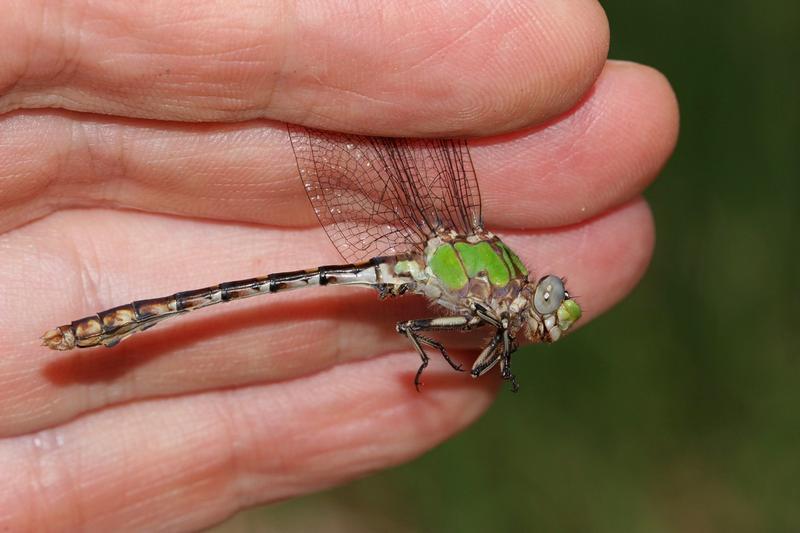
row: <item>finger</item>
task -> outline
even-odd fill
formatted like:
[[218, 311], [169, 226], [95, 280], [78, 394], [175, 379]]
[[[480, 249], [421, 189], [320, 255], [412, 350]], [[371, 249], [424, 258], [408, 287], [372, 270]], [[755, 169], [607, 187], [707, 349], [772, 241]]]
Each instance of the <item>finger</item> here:
[[0, 440], [0, 470], [5, 474], [0, 489], [0, 530], [78, 530], [101, 531], [144, 530], [198, 530], [220, 521], [241, 508], [323, 489], [364, 474], [409, 460], [467, 426], [490, 404], [497, 381], [453, 380], [454, 372], [432, 370], [423, 394], [408, 386], [412, 376], [404, 356], [390, 356], [336, 367], [316, 375], [287, 383], [140, 402], [94, 413], [46, 432]]
[[[500, 227], [541, 228], [572, 224], [593, 217], [630, 200], [640, 194], [656, 177], [674, 150], [678, 135], [679, 117], [676, 97], [667, 79], [655, 69], [627, 62], [609, 62], [606, 70], [581, 105], [548, 126], [512, 135], [475, 141], [474, 145], [479, 157], [476, 172], [488, 186], [481, 189], [484, 206], [492, 224]], [[525, 198], [526, 201], [509, 202], [509, 198]]]
[[[0, 175], [7, 176], [0, 202], [0, 230], [16, 226], [57, 209], [80, 206], [123, 207], [201, 217], [279, 225], [316, 227], [317, 223], [300, 181], [284, 125], [257, 122], [220, 126], [174, 126], [151, 122], [79, 117], [72, 115], [15, 115], [0, 122]], [[472, 142], [471, 152], [483, 196], [485, 220], [490, 227], [547, 227], [574, 223], [589, 218], [636, 196], [655, 177], [674, 147], [678, 122], [674, 93], [662, 75], [644, 66], [611, 62], [588, 97], [576, 109], [543, 128]]]
[[[266, 230], [247, 226], [221, 225], [133, 213], [90, 210], [59, 213], [15, 231], [0, 239], [0, 269], [4, 283], [4, 298], [0, 304], [0, 371], [0, 435], [13, 435], [55, 425], [84, 412], [119, 402], [252, 383], [280, 381], [314, 373], [346, 361], [358, 360], [391, 351], [406, 350], [409, 371], [416, 369], [418, 359], [405, 340], [393, 331], [396, 320], [436, 316], [418, 296], [377, 303], [374, 292], [345, 287], [329, 287], [272, 295], [200, 311], [136, 335], [113, 349], [100, 348], [60, 353], [41, 348], [38, 338], [44, 330], [115, 305], [234, 279], [337, 262], [335, 253], [321, 230], [291, 231]], [[647, 205], [640, 201], [575, 227], [535, 233], [519, 232], [502, 236], [517, 251], [536, 276], [551, 273], [566, 277], [585, 312], [583, 324], [618, 301], [635, 285], [649, 260], [654, 235]]]
[[608, 25], [601, 7], [593, 0], [569, 0], [460, 5], [441, 1], [372, 3], [337, 0], [308, 3], [246, 3], [242, 2], [148, 3], [106, 2], [96, 4], [42, 3], [36, 11], [20, 0], [5, 11], [0, 27], [5, 64], [0, 71], [0, 87], [8, 87], [0, 102], [0, 110], [52, 107], [106, 114], [185, 121], [234, 121], [261, 117], [331, 129], [395, 135], [479, 135], [517, 129], [568, 109], [592, 83], [602, 67], [608, 47]]

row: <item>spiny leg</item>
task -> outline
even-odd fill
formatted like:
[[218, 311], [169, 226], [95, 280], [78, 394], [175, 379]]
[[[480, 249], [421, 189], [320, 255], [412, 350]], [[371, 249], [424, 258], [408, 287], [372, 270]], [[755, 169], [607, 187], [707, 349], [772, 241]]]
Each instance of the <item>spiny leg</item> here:
[[500, 359], [500, 354], [498, 347], [502, 339], [502, 330], [498, 330], [491, 340], [476, 359], [471, 370], [472, 377], [476, 378], [481, 376], [490, 370]]
[[440, 342], [419, 333], [421, 331], [443, 331], [452, 330], [467, 331], [482, 324], [482, 320], [476, 317], [453, 316], [455, 317], [440, 317], [429, 319], [423, 319], [411, 320], [397, 323], [396, 328], [397, 332], [408, 337], [422, 361], [414, 380], [415, 387], [419, 392], [421, 374], [428, 365], [429, 357], [425, 351], [424, 345], [437, 349], [452, 368], [458, 371], [462, 371], [462, 366], [451, 359], [446, 349]]
[[416, 390], [419, 392], [421, 383], [420, 380], [421, 375], [424, 370], [428, 365], [429, 361], [429, 358], [424, 350], [415, 336], [409, 336], [413, 346], [421, 357], [422, 362], [415, 375], [414, 382]]
[[507, 329], [502, 331], [503, 348], [502, 352], [502, 356], [500, 360], [501, 366], [501, 377], [505, 380], [510, 382], [512, 392], [516, 392], [519, 390], [519, 386], [514, 375], [511, 371], [511, 355], [516, 351], [517, 347], [516, 343], [513, 337], [511, 337], [509, 332]]
[[479, 304], [474, 304], [474, 310], [477, 316], [484, 322], [496, 328], [501, 329], [504, 327], [502, 323], [492, 316], [488, 310], [483, 306]]
[[[510, 334], [507, 317], [496, 318], [484, 307], [476, 303], [475, 308], [476, 315], [485, 322], [497, 328], [497, 333], [489, 344], [474, 363], [472, 373], [475, 378], [488, 371], [499, 361], [501, 365], [501, 375], [503, 379], [512, 382], [512, 391], [516, 392], [519, 387], [510, 369], [511, 355], [517, 348], [516, 342]], [[502, 339], [502, 348], [495, 351]]]
[[511, 382], [512, 392], [518, 392], [519, 386], [514, 376], [511, 372], [511, 354], [518, 348], [514, 338], [510, 334], [508, 329], [499, 329], [475, 361], [471, 371], [471, 375], [476, 378], [485, 374], [499, 362], [501, 366], [501, 377], [505, 380]]

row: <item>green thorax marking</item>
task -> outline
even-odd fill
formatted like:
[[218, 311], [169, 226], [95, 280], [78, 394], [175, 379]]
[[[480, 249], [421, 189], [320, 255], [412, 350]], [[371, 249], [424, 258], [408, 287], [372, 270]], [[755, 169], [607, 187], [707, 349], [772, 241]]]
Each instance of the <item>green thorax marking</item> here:
[[527, 276], [527, 271], [517, 256], [506, 246], [498, 240], [493, 242], [483, 241], [475, 243], [463, 242], [458, 242], [454, 244], [445, 243], [438, 246], [429, 260], [430, 271], [449, 288], [453, 290], [459, 290], [466, 286], [470, 278], [485, 275], [491, 284], [497, 287], [505, 287], [513, 277]]
[[467, 276], [454, 248], [451, 244], [441, 244], [434, 252], [429, 262], [429, 266], [434, 275], [438, 278], [449, 288], [455, 290], [461, 289], [467, 284], [468, 280]]
[[484, 241], [474, 244], [463, 242], [456, 243], [455, 247], [461, 259], [467, 274], [471, 278], [485, 272], [491, 284], [500, 287], [506, 286], [510, 280], [511, 276], [510, 271], [499, 254], [489, 243]]
[[528, 271], [517, 255], [506, 245], [500, 241], [497, 241], [497, 245], [502, 251], [504, 260], [512, 272], [516, 270], [519, 276], [528, 276]]

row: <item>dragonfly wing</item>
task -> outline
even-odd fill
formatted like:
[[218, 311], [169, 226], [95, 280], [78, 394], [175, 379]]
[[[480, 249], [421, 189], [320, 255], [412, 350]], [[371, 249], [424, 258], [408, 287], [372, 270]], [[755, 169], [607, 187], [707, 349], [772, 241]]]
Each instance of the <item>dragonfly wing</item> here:
[[289, 132], [301, 179], [318, 218], [331, 240], [345, 260], [355, 262], [376, 256], [422, 251], [428, 239], [440, 231], [452, 230], [464, 236], [482, 230], [480, 196], [477, 181], [466, 142], [462, 140], [420, 139], [403, 139], [361, 136], [328, 132], [290, 125]]

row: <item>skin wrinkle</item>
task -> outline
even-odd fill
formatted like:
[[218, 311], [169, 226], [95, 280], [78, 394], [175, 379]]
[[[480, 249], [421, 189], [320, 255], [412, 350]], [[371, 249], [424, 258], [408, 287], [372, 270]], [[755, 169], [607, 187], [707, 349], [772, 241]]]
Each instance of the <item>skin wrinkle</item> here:
[[[547, 43], [554, 42], [561, 42], [560, 33], [564, 28], [559, 27], [552, 30], [548, 30], [549, 26], [544, 19], [544, 14], [538, 13], [531, 7], [529, 20], [535, 29], [534, 32], [540, 39]], [[534, 83], [537, 95], [536, 102], [540, 104], [544, 102], [551, 104], [558, 95], [554, 95], [553, 91], [558, 89], [563, 90], [564, 87], [570, 87], [565, 84], [555, 84], [554, 89], [549, 89], [546, 83]], [[563, 53], [559, 50], [551, 55], [545, 54], [537, 54], [537, 58], [543, 63], [541, 71], [552, 73], [558, 73], [557, 62], [563, 58]], [[542, 119], [547, 120], [566, 110], [557, 108], [549, 115]], [[596, 79], [597, 75], [591, 78]]]
[[[556, 42], [563, 41], [566, 34], [572, 37], [567, 42], [580, 44], [585, 41], [584, 48], [594, 53], [589, 53], [579, 48], [564, 49], [572, 53], [569, 60], [565, 60], [564, 55], [554, 54], [539, 57], [546, 66], [546, 70], [562, 76], [559, 83], [552, 83], [541, 88], [542, 99], [557, 110], [551, 117], [566, 111], [569, 107], [559, 106], [558, 102], [563, 101], [563, 95], [559, 91], [559, 87], [585, 87], [588, 91], [589, 85], [584, 81], [587, 75], [586, 68], [590, 65], [596, 65], [589, 76], [590, 80], [596, 81], [600, 75], [609, 50], [609, 30], [608, 21], [600, 5], [593, 2], [591, 4], [599, 13], [597, 17], [603, 20], [604, 37], [596, 51], [591, 44], [598, 42], [596, 31], [591, 32], [591, 39], [586, 38], [588, 28], [583, 28], [576, 24], [558, 24], [559, 17], [547, 9], [543, 11], [542, 17], [550, 16], [550, 23], [541, 25], [538, 32], [539, 37], [547, 35], [546, 42]], [[558, 60], [570, 64], [581, 64], [580, 57], [594, 57], [598, 60], [594, 62], [586, 62], [584, 68], [568, 70], [558, 68]], [[580, 99], [585, 90], [575, 94], [575, 99]], [[562, 19], [564, 14], [559, 14]]]
[[[31, 383], [30, 377], [31, 369], [15, 369], [9, 365], [10, 371], [0, 374], [0, 381], [6, 389], [15, 391], [14, 399], [11, 405], [3, 405], [0, 411], [0, 419], [6, 424], [12, 426], [19, 422], [24, 421], [26, 417], [35, 417], [47, 414], [54, 406], [57, 400], [43, 402], [38, 406], [22, 412], [14, 411], [13, 406], [41, 396], [46, 396], [48, 392], [46, 382]], [[0, 441], [4, 437], [0, 436]]]
[[78, 517], [78, 521], [85, 516], [84, 506], [75, 489], [77, 485], [71, 482], [71, 476], [63, 455], [63, 436], [58, 428], [41, 430], [27, 438], [31, 459], [29, 463], [31, 467], [31, 485], [39, 490], [32, 491], [39, 495], [44, 507], [54, 501], [62, 502], [69, 501], [69, 504], [61, 507], [70, 511], [68, 518]]
[[[276, 348], [270, 355], [270, 360], [279, 362], [275, 368], [276, 372], [276, 379], [281, 379], [287, 375], [287, 369], [290, 376], [297, 369], [310, 368], [312, 373], [316, 372], [321, 368], [326, 368], [351, 360], [342, 356], [348, 351], [341, 349], [342, 335], [333, 335], [342, 330], [347, 331], [346, 325], [339, 326], [333, 324], [333, 320], [325, 320], [313, 319], [304, 321], [308, 330], [315, 331], [315, 336], [333, 337], [337, 339], [333, 346], [333, 350], [319, 350], [317, 340], [298, 332], [294, 326], [288, 326], [288, 332], [277, 330], [275, 334], [283, 334], [288, 338], [292, 338], [292, 342], [283, 347]], [[297, 359], [297, 354], [306, 354], [315, 353], [315, 363], [310, 365], [307, 360], [300, 368], [291, 362]], [[335, 307], [341, 307], [337, 301], [330, 301], [326, 302]], [[282, 361], [291, 361], [288, 363], [281, 363]], [[313, 352], [307, 348], [314, 348]]]
[[[18, 46], [22, 47], [24, 43], [28, 44], [27, 49], [24, 53], [18, 54], [14, 58], [19, 60], [21, 56], [23, 62], [20, 66], [18, 62], [13, 63], [18, 67], [13, 75], [14, 79], [5, 84], [0, 92], [0, 102], [5, 95], [13, 92], [15, 93], [19, 88], [23, 87], [23, 82], [29, 75], [32, 63], [34, 51], [38, 49], [38, 40], [34, 38], [34, 43], [30, 42], [31, 33], [27, 31], [22, 34], [27, 39], [21, 39], [16, 41]], [[41, 31], [43, 24], [39, 23], [39, 31], [33, 34], [41, 37], [44, 32]], [[2, 72], [5, 75], [11, 74], [5, 64]], [[26, 12], [32, 17], [33, 8]], [[29, 7], [36, 8], [35, 4]]]
[[[238, 431], [232, 419], [238, 413], [237, 409], [238, 405], [233, 405], [231, 396], [226, 394], [220, 395], [221, 402], [215, 406], [215, 412], [223, 431], [228, 438], [223, 439], [227, 446], [221, 470], [229, 479], [223, 485], [227, 489], [220, 491], [229, 495], [233, 502], [232, 508], [242, 508], [248, 503], [247, 490], [239, 481], [246, 475], [246, 470], [241, 463], [242, 450], [255, 449], [257, 445], [250, 431]], [[243, 439], [249, 441], [250, 445], [241, 445]], [[239, 425], [246, 427], [248, 425]]]
[[[262, 106], [264, 110], [276, 107], [275, 95], [287, 92], [282, 89], [284, 85], [283, 81], [288, 74], [287, 63], [290, 55], [288, 42], [292, 42], [293, 38], [284, 34], [284, 39], [277, 40], [281, 46], [277, 54], [280, 59], [278, 64], [271, 70], [265, 70], [264, 75], [265, 80], [271, 75], [275, 76], [272, 83], [268, 85], [262, 100]], [[281, 20], [279, 27], [286, 28], [293, 27], [286, 22], [289, 18], [290, 7], [297, 5], [289, 0], [283, 3], [276, 2], [276, 5], [280, 6]]]
[[101, 309], [101, 301], [109, 301], [109, 291], [101, 286], [106, 278], [103, 274], [102, 264], [96, 247], [92, 239], [85, 239], [80, 242], [70, 239], [67, 252], [77, 266], [73, 271], [78, 274], [80, 300], [83, 308], [92, 309]]
[[[233, 47], [227, 50], [211, 50], [194, 54], [193, 57], [201, 59], [201, 63], [216, 62], [212, 60], [220, 60], [223, 65], [222, 70], [236, 70], [237, 66], [249, 65], [254, 68], [246, 69], [252, 72], [261, 72], [257, 79], [266, 80], [271, 76], [271, 64], [261, 57], [250, 59], [241, 58], [237, 59], [238, 56], [247, 56], [245, 52], [262, 50], [269, 51], [272, 55], [276, 53], [271, 43], [256, 43], [252, 44]], [[258, 102], [250, 102], [253, 100], [250, 94], [244, 94], [238, 97], [234, 94], [224, 95], [231, 90], [229, 82], [222, 80], [218, 82], [211, 81], [212, 85], [220, 90], [221, 95], [219, 99], [215, 98], [211, 101], [231, 102], [230, 104], [209, 106], [205, 108], [220, 111], [245, 111], [252, 118], [262, 115], [258, 111], [269, 107], [274, 91], [275, 79], [266, 91], [260, 88]], [[196, 96], [202, 99], [204, 95], [208, 93], [208, 82], [201, 76], [196, 85], [198, 89]], [[174, 83], [182, 90], [193, 86], [192, 82], [183, 81]], [[178, 46], [178, 51], [173, 55], [180, 58], [185, 57], [185, 52]], [[241, 37], [243, 32], [236, 30], [237, 37]], [[255, 30], [251, 30], [253, 35], [260, 34]], [[265, 99], [264, 93], [268, 95]]]
[[[89, 510], [90, 506], [85, 498], [80, 498], [77, 489], [73, 494], [70, 510], [77, 515], [75, 520], [79, 524], [84, 524], [88, 522], [89, 518], [93, 513]], [[70, 487], [77, 487], [79, 484], [74, 481], [75, 477], [61, 456], [59, 461], [64, 465], [62, 468], [64, 474], [62, 479], [65, 486]], [[81, 466], [91, 462], [86, 460], [86, 456], [84, 450], [78, 449], [75, 453], [79, 457], [78, 462]], [[63, 436], [56, 436], [57, 440], [62, 441], [58, 448], [63, 448]], [[61, 432], [61, 428], [54, 428], [52, 431]], [[61, 455], [55, 452], [53, 455]]]
[[137, 181], [129, 170], [128, 139], [124, 132], [108, 127], [97, 130], [105, 135], [104, 142], [111, 138], [110, 146], [117, 148], [111, 155], [113, 173], [111, 179], [105, 175], [101, 176], [96, 173], [96, 161], [103, 161], [102, 157], [92, 156], [93, 144], [91, 138], [87, 138], [86, 145], [92, 167], [94, 178], [99, 180], [101, 185], [99, 196], [94, 205], [99, 207], [106, 203], [119, 205], [119, 199], [124, 196], [120, 193], [126, 189], [125, 185], [131, 183], [138, 185]]
[[[454, 118], [450, 121], [451, 134], [444, 133], [443, 136], [452, 136], [452, 133], [461, 136], [463, 128], [460, 124], [474, 122], [483, 117], [490, 117], [494, 113], [506, 108], [506, 115], [512, 116], [516, 115], [514, 101], [523, 99], [518, 93], [512, 93], [503, 101], [504, 105], [496, 106], [487, 106], [484, 88], [478, 88], [473, 91], [474, 97], [467, 100], [461, 109], [457, 109], [450, 115]], [[439, 47], [416, 61], [406, 68], [406, 72], [411, 72], [422, 69], [430, 63], [433, 59], [444, 55], [449, 50], [456, 47], [460, 42], [468, 41], [471, 34], [477, 32], [481, 27], [489, 22], [493, 13], [497, 12], [502, 4], [495, 4], [489, 12], [471, 25], [464, 34], [456, 35], [454, 39], [444, 43]], [[462, 99], [469, 92], [462, 88], [456, 89], [452, 87], [449, 92], [458, 92]], [[506, 31], [506, 36], [518, 28], [514, 27]], [[426, 133], [438, 134], [431, 130]], [[448, 100], [445, 96], [442, 100]]]
[[[61, 58], [60, 64], [53, 72], [51, 76], [51, 81], [55, 82], [54, 85], [69, 85], [80, 71], [83, 66], [77, 58], [81, 57], [83, 29], [84, 17], [82, 16], [85, 12], [79, 9], [74, 10], [78, 16], [72, 21], [74, 26], [74, 31], [68, 31], [70, 25], [65, 24], [63, 16], [54, 17], [61, 22], [59, 31], [53, 32], [49, 32], [50, 35], [56, 34], [60, 37], [58, 47], [54, 52], [55, 56]], [[73, 53], [68, 53], [70, 36], [74, 39]]]
[[[37, 435], [32, 435], [25, 449], [26, 457], [20, 463], [26, 467], [27, 482], [19, 484], [19, 488], [30, 493], [30, 496], [21, 498], [25, 501], [30, 502], [29, 511], [26, 516], [30, 517], [31, 527], [38, 514], [34, 512], [37, 501], [42, 501], [41, 506], [44, 507], [48, 499], [46, 493], [43, 472], [47, 470], [42, 468], [42, 460], [43, 450], [34, 444]], [[56, 495], [60, 500], [66, 492], [63, 492]], [[38, 433], [43, 433], [48, 430], [45, 430]], [[33, 526], [31, 530], [36, 530]]]
[[[96, 179], [101, 174], [98, 172], [97, 163], [98, 159], [94, 152], [93, 147], [88, 130], [89, 126], [82, 122], [75, 122], [70, 124], [67, 149], [65, 151], [65, 158], [68, 162], [67, 164], [62, 164], [61, 168], [67, 167], [71, 153], [84, 151], [87, 155], [86, 160], [90, 170], [89, 177], [86, 182], [87, 187], [81, 187], [80, 192], [82, 195], [88, 193], [87, 204], [96, 205], [110, 201], [113, 196], [105, 193], [109, 179]], [[124, 163], [117, 166], [124, 171]], [[125, 160], [119, 158], [120, 164]], [[119, 141], [116, 146], [120, 145]]]
[[406, 67], [405, 71], [410, 72], [414, 70], [419, 70], [429, 64], [431, 60], [449, 50], [455, 47], [462, 42], [471, 40], [472, 34], [486, 24], [499, 9], [502, 2], [490, 8], [488, 12], [482, 15], [476, 21], [471, 22], [469, 26], [458, 32], [450, 39], [442, 43], [433, 50], [421, 57], [417, 59]]
[[[237, 460], [239, 466], [230, 477], [226, 485], [233, 488], [232, 492], [242, 507], [252, 505], [258, 501], [253, 496], [260, 493], [263, 498], [263, 490], [258, 489], [266, 486], [268, 492], [271, 484], [287, 486], [294, 480], [297, 469], [296, 462], [291, 459], [297, 447], [294, 443], [294, 435], [285, 435], [278, 429], [277, 433], [270, 432], [276, 441], [284, 441], [290, 444], [284, 454], [282, 447], [272, 447], [269, 451], [268, 458], [260, 461], [258, 456], [247, 459], [243, 457]], [[281, 406], [273, 410], [284, 414], [290, 412], [291, 408], [286, 401], [281, 401]], [[248, 421], [249, 417], [239, 416], [245, 422], [241, 425], [247, 428], [256, 427], [253, 422]], [[247, 414], [247, 407], [239, 406], [237, 413]], [[251, 434], [247, 437], [255, 442], [259, 439]], [[256, 446], [250, 449], [259, 450]]]
[[[338, 86], [331, 82], [324, 82], [320, 79], [318, 79], [319, 83], [325, 87], [334, 90], [338, 94], [343, 94], [352, 96], [356, 96], [360, 100], [370, 103], [377, 103], [385, 106], [389, 108], [396, 107], [390, 100], [383, 100], [375, 96], [370, 96], [352, 89], [348, 89], [343, 86]], [[331, 107], [330, 102], [321, 100], [319, 102], [320, 106], [327, 108]], [[347, 105], [354, 106], [359, 105], [359, 102], [355, 102]], [[313, 111], [314, 116], [321, 116], [315, 111]]]

